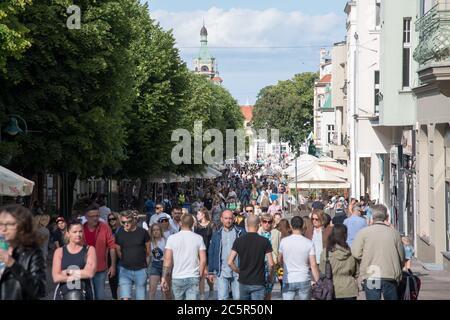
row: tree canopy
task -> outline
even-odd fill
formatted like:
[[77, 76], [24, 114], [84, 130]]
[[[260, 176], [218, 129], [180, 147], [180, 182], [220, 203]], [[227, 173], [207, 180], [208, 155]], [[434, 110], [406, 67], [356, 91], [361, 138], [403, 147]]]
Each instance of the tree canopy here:
[[318, 77], [317, 73], [303, 73], [295, 75], [292, 79], [278, 82], [278, 84], [265, 87], [260, 91], [253, 113], [253, 126], [257, 129], [279, 129], [280, 141], [289, 142], [295, 153], [298, 153], [302, 144], [311, 130], [313, 122], [313, 96], [314, 84]]

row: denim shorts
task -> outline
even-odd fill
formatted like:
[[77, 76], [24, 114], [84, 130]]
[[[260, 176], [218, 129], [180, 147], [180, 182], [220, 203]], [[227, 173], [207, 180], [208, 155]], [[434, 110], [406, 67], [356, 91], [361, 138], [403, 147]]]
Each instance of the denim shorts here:
[[164, 261], [153, 261], [151, 264], [149, 274], [149, 276], [162, 276], [163, 262]]

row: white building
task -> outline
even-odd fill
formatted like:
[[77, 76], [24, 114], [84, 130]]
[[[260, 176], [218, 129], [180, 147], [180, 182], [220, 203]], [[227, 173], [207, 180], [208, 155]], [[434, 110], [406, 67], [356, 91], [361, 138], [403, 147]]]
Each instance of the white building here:
[[326, 155], [330, 155], [330, 149], [329, 147], [334, 138], [335, 130], [335, 115], [332, 106], [332, 93], [331, 86], [332, 74], [331, 76], [332, 68], [332, 63], [329, 56], [329, 52], [324, 49], [320, 49], [319, 81], [315, 82], [314, 91], [314, 143], [316, 146], [318, 153]]
[[377, 119], [378, 111], [379, 73], [379, 53], [381, 17], [381, 0], [356, 0], [347, 2], [345, 9], [347, 16], [347, 79], [348, 83], [347, 90], [347, 116], [350, 133], [350, 158], [351, 196], [357, 198], [368, 194], [371, 199], [378, 200], [383, 198], [384, 183], [381, 178], [380, 169], [383, 165], [380, 155], [387, 153], [390, 139], [382, 127], [378, 128], [372, 127], [371, 122]]

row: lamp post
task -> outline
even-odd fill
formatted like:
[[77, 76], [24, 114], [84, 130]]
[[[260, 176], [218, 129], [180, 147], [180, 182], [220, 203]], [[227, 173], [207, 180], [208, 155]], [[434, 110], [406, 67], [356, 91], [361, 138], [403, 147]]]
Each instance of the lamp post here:
[[[9, 121], [7, 125], [4, 130], [8, 135], [13, 136], [23, 132], [27, 133], [29, 132], [27, 124], [25, 120], [20, 116], [16, 114], [11, 114], [6, 116], [9, 117]], [[20, 128], [18, 124], [18, 119], [21, 120], [24, 125], [25, 131]], [[2, 133], [1, 127], [1, 123], [0, 126], [0, 142], [1, 140], [1, 131]]]

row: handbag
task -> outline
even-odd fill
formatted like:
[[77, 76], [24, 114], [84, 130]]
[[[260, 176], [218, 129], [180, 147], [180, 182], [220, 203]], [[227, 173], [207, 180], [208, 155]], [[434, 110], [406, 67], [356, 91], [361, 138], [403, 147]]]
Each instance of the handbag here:
[[[87, 295], [86, 286], [83, 280], [80, 279], [80, 284], [81, 288], [73, 289], [68, 289], [66, 284], [65, 291], [64, 289], [60, 290], [60, 295], [63, 301], [64, 300], [87, 300]], [[89, 249], [89, 246], [83, 246], [83, 258], [85, 265], [87, 261], [87, 253]]]
[[312, 295], [315, 300], [333, 300], [335, 296], [334, 292], [334, 288], [332, 270], [331, 264], [329, 260], [329, 252], [330, 251], [326, 250], [325, 272], [324, 276], [323, 274], [314, 286], [313, 285], [312, 291]]
[[402, 278], [399, 284], [398, 292], [399, 294], [399, 298], [402, 300], [418, 300], [418, 296], [420, 291], [421, 285], [421, 281], [419, 277], [413, 274], [411, 270], [408, 269], [407, 271], [403, 271], [402, 276]]

